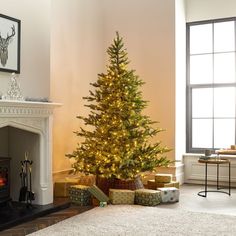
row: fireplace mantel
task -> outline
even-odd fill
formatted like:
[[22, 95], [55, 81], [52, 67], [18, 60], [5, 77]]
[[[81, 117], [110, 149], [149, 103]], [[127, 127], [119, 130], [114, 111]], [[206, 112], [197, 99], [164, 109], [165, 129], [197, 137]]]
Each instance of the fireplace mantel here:
[[4, 100], [0, 100], [0, 117], [8, 116], [27, 117], [47, 117], [51, 115], [52, 115], [54, 107], [55, 108], [61, 106], [61, 104], [59, 103], [45, 102], [38, 102], [22, 101]]
[[[36, 197], [35, 204], [45, 205], [53, 202], [53, 195], [52, 172], [52, 139], [53, 115], [53, 109], [62, 105], [60, 103], [42, 102], [19, 101], [5, 100], [0, 100], [0, 128], [11, 127], [34, 133], [39, 135], [39, 153], [36, 155], [37, 157], [38, 166], [36, 167], [39, 171], [39, 175], [36, 180], [36, 185], [35, 183], [34, 189]], [[16, 147], [15, 153], [22, 152], [21, 147], [17, 146], [19, 144], [15, 143]], [[20, 180], [15, 179], [16, 182]]]

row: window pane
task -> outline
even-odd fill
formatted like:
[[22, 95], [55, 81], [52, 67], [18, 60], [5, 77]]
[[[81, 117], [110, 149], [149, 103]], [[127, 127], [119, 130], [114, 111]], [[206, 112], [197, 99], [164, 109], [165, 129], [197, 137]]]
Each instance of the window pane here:
[[212, 52], [212, 24], [205, 24], [203, 25], [195, 25], [190, 27], [190, 54], [208, 53]]
[[214, 25], [214, 51], [217, 52], [234, 51], [235, 49], [235, 45], [234, 26], [234, 21], [228, 21], [230, 22], [226, 22], [216, 23]]
[[215, 88], [214, 91], [214, 116], [217, 117], [235, 117], [235, 88], [229, 87], [225, 87], [221, 88]]
[[195, 148], [212, 148], [212, 127], [213, 123], [212, 119], [193, 119], [192, 122], [192, 147]]
[[195, 56], [190, 56], [190, 83], [193, 84], [200, 84], [213, 83], [213, 70], [212, 55], [193, 55]]
[[231, 83], [235, 82], [235, 53], [221, 53], [219, 54], [215, 54], [214, 57], [214, 83]]
[[191, 130], [188, 132], [191, 136], [188, 137], [191, 142], [191, 146], [189, 151], [198, 151], [195, 149], [216, 148], [214, 149], [224, 148], [228, 148], [236, 142], [235, 138], [236, 120], [236, 38], [235, 34], [236, 20], [228, 21], [211, 21], [211, 23], [197, 25], [196, 23], [187, 24], [189, 35], [189, 50], [187, 53], [188, 69], [188, 79], [187, 90], [189, 95], [188, 99], [191, 104], [187, 107], [187, 111], [190, 127], [186, 127]]
[[231, 146], [229, 145], [235, 144], [234, 129], [235, 131], [235, 119], [215, 119], [214, 124], [214, 144], [215, 148], [228, 148]]
[[192, 117], [195, 118], [208, 117], [213, 117], [213, 89], [211, 88], [202, 88], [200, 89], [193, 89], [192, 92]]

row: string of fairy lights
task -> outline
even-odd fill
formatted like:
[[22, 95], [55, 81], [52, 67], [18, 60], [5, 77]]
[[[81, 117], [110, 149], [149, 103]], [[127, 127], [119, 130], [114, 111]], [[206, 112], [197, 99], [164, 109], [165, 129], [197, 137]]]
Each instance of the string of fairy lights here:
[[132, 179], [144, 171], [153, 170], [155, 167], [169, 164], [167, 158], [161, 155], [170, 150], [166, 147], [162, 147], [160, 142], [152, 144], [148, 140], [163, 130], [160, 128], [153, 128], [154, 123], [149, 117], [142, 114], [143, 110], [147, 105], [147, 102], [142, 99], [142, 93], [139, 89], [144, 83], [135, 73], [135, 71], [127, 69], [129, 62], [126, 50], [124, 47], [123, 41], [117, 33], [112, 45], [108, 48], [107, 52], [109, 56], [109, 63], [106, 74], [99, 74], [97, 82], [90, 84], [94, 87], [94, 91], [89, 91], [89, 96], [83, 98], [89, 103], [85, 105], [90, 109], [90, 114], [86, 117], [78, 116], [78, 118], [83, 120], [85, 125], [90, 127], [89, 131], [82, 128], [74, 133], [80, 137], [84, 137], [84, 141], [79, 143], [76, 149], [73, 153], [66, 156], [75, 158], [76, 162], [72, 165], [75, 171], [82, 172], [86, 174], [93, 174], [108, 178], [113, 177], [121, 179]]

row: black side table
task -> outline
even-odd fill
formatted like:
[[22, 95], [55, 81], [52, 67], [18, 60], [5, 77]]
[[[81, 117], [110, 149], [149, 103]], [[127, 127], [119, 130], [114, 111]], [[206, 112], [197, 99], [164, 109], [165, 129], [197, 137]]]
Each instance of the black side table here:
[[[230, 195], [231, 195], [231, 171], [230, 173], [231, 165], [230, 160], [221, 158], [220, 159], [214, 158], [211, 158], [207, 159], [199, 159], [198, 162], [201, 163], [205, 164], [205, 190], [198, 192], [198, 195], [202, 197], [207, 197], [207, 192], [219, 192], [224, 193]], [[207, 184], [208, 186], [207, 179], [208, 164], [216, 164], [217, 166], [217, 184], [216, 189], [218, 190], [207, 190]], [[228, 192], [220, 190], [221, 189], [219, 186], [219, 165], [221, 164], [228, 164], [228, 170], [229, 174], [228, 183]]]

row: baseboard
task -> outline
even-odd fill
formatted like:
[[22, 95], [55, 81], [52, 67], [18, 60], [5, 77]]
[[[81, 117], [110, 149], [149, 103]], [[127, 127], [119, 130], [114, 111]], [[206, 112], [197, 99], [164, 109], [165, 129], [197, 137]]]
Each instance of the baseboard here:
[[176, 167], [175, 174], [176, 182], [177, 180], [180, 184], [181, 186], [184, 182], [184, 164], [182, 163], [176, 163]]
[[[184, 181], [185, 183], [196, 184], [204, 184], [205, 180], [205, 165], [201, 163], [198, 162], [199, 157], [202, 155], [198, 154], [186, 154], [183, 156], [184, 166], [184, 172], [185, 176]], [[228, 186], [229, 173], [229, 169], [228, 165], [222, 164], [221, 164], [219, 168], [219, 177], [220, 185], [224, 186]], [[209, 185], [216, 185], [217, 176], [216, 165], [214, 164], [209, 164], [208, 167], [207, 180]], [[231, 163], [231, 186], [234, 187], [236, 186], [236, 161], [235, 156], [222, 156], [223, 158], [227, 158]]]

